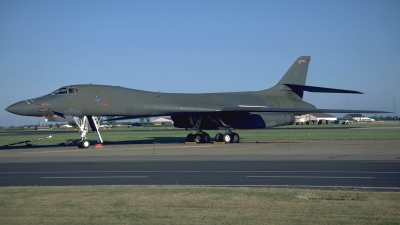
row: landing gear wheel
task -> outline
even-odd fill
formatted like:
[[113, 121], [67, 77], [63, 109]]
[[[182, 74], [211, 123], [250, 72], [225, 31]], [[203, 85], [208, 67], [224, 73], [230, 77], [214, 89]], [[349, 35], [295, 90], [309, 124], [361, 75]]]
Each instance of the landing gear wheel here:
[[229, 134], [224, 134], [223, 137], [223, 141], [225, 141], [225, 143], [230, 143], [232, 139], [231, 135]]
[[85, 140], [82, 142], [83, 149], [84, 148], [88, 148], [90, 144], [89, 141]]
[[217, 133], [215, 137], [215, 142], [223, 142], [223, 135], [221, 133]]
[[90, 144], [88, 140], [86, 139], [86, 135], [88, 132], [88, 123], [92, 129], [92, 131], [95, 131], [96, 133], [98, 143], [103, 143], [99, 130], [100, 124], [102, 118], [91, 115], [87, 115], [89, 116], [84, 116], [80, 117], [74, 116], [73, 118], [76, 124], [79, 128], [79, 132], [81, 137], [76, 145], [80, 148], [88, 148]]
[[195, 140], [195, 136], [192, 134], [188, 134], [186, 138], [186, 141], [189, 142], [194, 142]]
[[205, 133], [199, 134], [194, 135], [194, 141], [197, 143], [209, 143], [210, 141], [210, 136], [209, 134], [204, 132]]
[[235, 143], [239, 143], [240, 138], [238, 134], [237, 133], [233, 133], [232, 136], [232, 142]]
[[200, 143], [204, 141], [202, 140], [205, 139], [201, 136], [204, 136], [200, 134], [196, 134], [195, 137], [195, 141], [196, 143]]
[[207, 133], [203, 133], [204, 135], [204, 139], [203, 139], [205, 143], [209, 143], [211, 139], [209, 134]]
[[88, 148], [90, 144], [89, 141], [85, 140], [82, 140], [84, 141], [80, 141], [78, 144], [78, 147], [81, 148]]

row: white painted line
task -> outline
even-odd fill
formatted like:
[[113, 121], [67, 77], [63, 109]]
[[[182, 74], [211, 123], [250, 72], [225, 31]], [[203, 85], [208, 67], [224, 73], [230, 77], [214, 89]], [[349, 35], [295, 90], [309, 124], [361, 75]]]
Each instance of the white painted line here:
[[113, 179], [130, 178], [134, 179], [143, 178], [148, 178], [148, 176], [99, 176], [97, 177], [41, 177], [41, 179]]
[[309, 179], [374, 179], [374, 177], [339, 177], [321, 176], [246, 176], [249, 178], [292, 178]]

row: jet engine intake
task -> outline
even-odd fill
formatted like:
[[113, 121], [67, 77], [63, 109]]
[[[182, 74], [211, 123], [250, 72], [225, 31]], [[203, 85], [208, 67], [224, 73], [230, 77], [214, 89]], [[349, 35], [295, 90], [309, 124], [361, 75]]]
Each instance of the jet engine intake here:
[[[241, 115], [237, 115], [233, 116], [233, 123], [232, 127], [236, 128], [237, 129], [259, 129], [273, 127], [278, 126], [289, 125], [294, 124], [295, 120], [295, 116], [293, 114], [287, 113], [271, 113], [265, 112], [267, 113], [252, 113]], [[229, 124], [228, 122], [225, 123]]]
[[270, 113], [266, 112], [268, 113], [259, 113], [260, 117], [261, 116], [265, 123], [265, 128], [280, 126], [287, 125], [291, 125], [295, 123], [295, 118], [294, 114], [288, 113]]

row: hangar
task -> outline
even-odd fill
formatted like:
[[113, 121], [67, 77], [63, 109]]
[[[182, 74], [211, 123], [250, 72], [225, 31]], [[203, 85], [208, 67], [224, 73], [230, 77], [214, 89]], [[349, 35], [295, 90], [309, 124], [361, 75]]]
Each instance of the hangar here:
[[173, 122], [170, 118], [166, 118], [160, 117], [162, 118], [158, 118], [151, 121], [150, 122], [155, 125], [172, 125], [173, 123]]
[[311, 113], [309, 114], [302, 115], [300, 116], [296, 116], [296, 123], [303, 123], [312, 121], [317, 123], [321, 121], [322, 122], [327, 122], [331, 123], [337, 120], [337, 117], [335, 117], [331, 115], [323, 113]]
[[344, 120], [354, 121], [363, 122], [373, 122], [376, 121], [372, 118], [366, 117], [361, 114], [348, 114], [343, 117]]

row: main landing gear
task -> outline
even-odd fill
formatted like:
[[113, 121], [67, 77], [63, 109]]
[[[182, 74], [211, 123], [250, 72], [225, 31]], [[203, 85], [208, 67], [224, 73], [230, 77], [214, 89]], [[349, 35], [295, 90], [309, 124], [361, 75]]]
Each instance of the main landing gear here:
[[[189, 116], [189, 119], [190, 123], [194, 126], [189, 130], [196, 130], [196, 134], [191, 133], [187, 135], [186, 140], [186, 142], [207, 143], [211, 142], [210, 141], [210, 135], [207, 133], [202, 131], [200, 127], [201, 127], [201, 124], [202, 116]], [[215, 142], [236, 143], [238, 143], [240, 139], [239, 135], [236, 133], [232, 132], [229, 128], [225, 128], [225, 134], [218, 133], [215, 137]]]
[[[228, 130], [225, 134], [217, 133], [214, 140], [216, 142], [235, 143], [239, 143], [240, 139], [239, 135], [238, 134], [227, 129]], [[204, 132], [201, 131], [200, 133], [194, 134], [191, 133], [187, 135], [186, 140], [188, 142], [205, 143], [209, 143], [210, 141], [210, 136], [208, 133]]]
[[199, 117], [193, 116], [189, 116], [190, 123], [194, 126], [189, 130], [196, 130], [196, 134], [191, 133], [187, 135], [186, 140], [186, 142], [206, 143], [209, 143], [211, 139], [209, 134], [207, 133], [202, 131], [200, 127], [201, 127], [201, 124], [202, 116], [197, 116]]
[[228, 128], [226, 128], [225, 133], [226, 134], [217, 133], [215, 137], [215, 142], [235, 143], [239, 143], [240, 138], [238, 134], [234, 132], [233, 132]]
[[201, 131], [196, 134], [193, 134], [191, 133], [187, 135], [186, 140], [188, 142], [205, 143], [209, 143], [211, 138], [210, 139], [210, 135], [208, 133]]
[[82, 117], [72, 117], [79, 128], [79, 130], [81, 137], [80, 142], [79, 140], [77, 144], [79, 148], [88, 148], [90, 144], [86, 137], [86, 135], [88, 131], [88, 123], [89, 123], [92, 129], [92, 131], [96, 132], [97, 139], [98, 143], [103, 143], [103, 141], [100, 134], [99, 129], [102, 117], [88, 116], [84, 116]]

